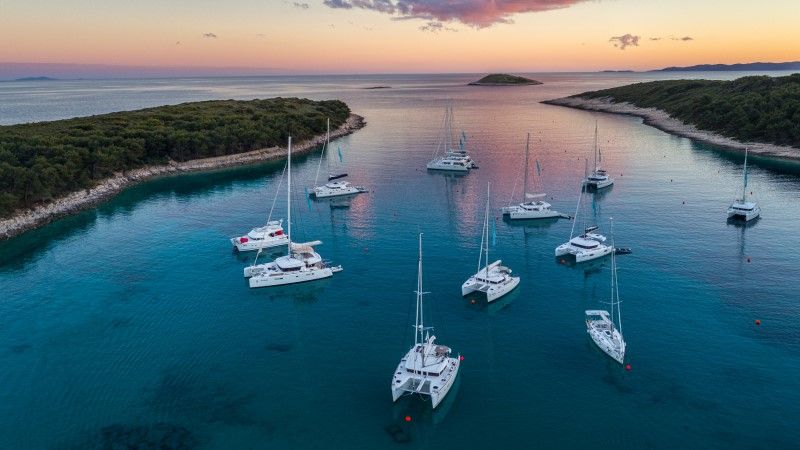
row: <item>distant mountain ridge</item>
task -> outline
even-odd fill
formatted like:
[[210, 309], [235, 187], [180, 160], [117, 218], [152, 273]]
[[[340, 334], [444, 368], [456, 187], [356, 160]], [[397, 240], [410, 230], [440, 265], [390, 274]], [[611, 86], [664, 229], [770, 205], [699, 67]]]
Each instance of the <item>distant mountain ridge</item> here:
[[651, 72], [690, 71], [765, 71], [788, 70], [800, 70], [800, 61], [792, 62], [768, 63], [762, 62], [731, 64], [705, 64], [682, 67], [670, 67], [654, 70]]

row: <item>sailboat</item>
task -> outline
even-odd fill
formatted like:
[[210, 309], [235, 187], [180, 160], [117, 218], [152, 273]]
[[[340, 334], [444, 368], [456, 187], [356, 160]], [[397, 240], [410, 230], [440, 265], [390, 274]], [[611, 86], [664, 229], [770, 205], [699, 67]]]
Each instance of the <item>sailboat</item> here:
[[491, 302], [503, 296], [513, 290], [520, 283], [520, 277], [511, 277], [511, 269], [501, 265], [502, 261], [498, 260], [489, 265], [489, 237], [490, 183], [487, 183], [487, 196], [486, 209], [481, 240], [478, 267], [478, 271], [462, 284], [462, 297], [477, 291], [486, 294], [487, 301]]
[[282, 219], [278, 220], [272, 220], [272, 215], [283, 178], [282, 173], [267, 219], [266, 225], [254, 228], [244, 236], [236, 237], [230, 239], [235, 251], [240, 252], [260, 250], [287, 244], [288, 240], [282, 226]]
[[473, 169], [478, 167], [467, 153], [465, 148], [466, 144], [466, 134], [462, 131], [459, 141], [459, 146], [457, 150], [453, 148], [453, 135], [452, 131], [453, 111], [452, 106], [448, 106], [445, 111], [445, 115], [443, 121], [443, 127], [440, 140], [434, 153], [434, 157], [427, 165], [427, 169], [432, 170], [436, 170], [462, 172], [468, 172]]
[[743, 177], [742, 197], [734, 200], [727, 210], [728, 218], [741, 219], [747, 222], [760, 216], [761, 209], [756, 202], [750, 201], [747, 200], [747, 192], [748, 176], [747, 167], [748, 149], [746, 148], [745, 153]]
[[608, 176], [607, 172], [602, 167], [602, 155], [598, 145], [598, 132], [597, 123], [596, 121], [594, 140], [594, 171], [584, 180], [587, 188], [601, 189], [610, 186], [614, 183], [614, 180]]
[[[547, 195], [544, 193], [529, 193], [528, 189], [529, 163], [529, 150], [530, 134], [528, 132], [525, 150], [524, 176], [523, 191], [523, 202], [518, 204], [512, 204], [502, 208], [502, 213], [509, 216], [510, 219], [520, 219], [524, 220], [531, 219], [541, 219], [559, 217], [568, 217], [558, 212], [551, 210], [551, 205], [542, 199]], [[540, 167], [537, 160], [537, 168]], [[512, 192], [512, 201], [514, 196]]]
[[450, 390], [457, 376], [460, 365], [460, 357], [451, 357], [452, 350], [448, 346], [434, 344], [436, 337], [430, 333], [433, 328], [424, 326], [424, 311], [422, 297], [425, 293], [422, 289], [422, 235], [420, 232], [419, 241], [418, 276], [416, 294], [416, 311], [414, 344], [400, 362], [392, 378], [391, 387], [393, 401], [397, 401], [403, 394], [417, 394], [431, 398], [432, 407], [436, 408]]
[[[354, 186], [349, 182], [341, 179], [349, 175], [346, 173], [331, 173], [329, 167], [328, 182], [322, 185], [318, 185], [320, 171], [323, 159], [329, 163], [329, 157], [326, 157], [329, 152], [330, 140], [330, 119], [327, 119], [327, 125], [326, 140], [321, 154], [315, 179], [315, 184], [310, 194], [318, 198], [326, 198], [346, 195], [350, 195], [367, 192], [366, 188], [362, 186]], [[341, 149], [339, 148], [338, 152], [341, 159]]]
[[249, 284], [250, 288], [269, 287], [311, 281], [330, 277], [335, 273], [342, 270], [341, 266], [330, 267], [313, 248], [321, 244], [320, 240], [302, 243], [293, 243], [291, 239], [291, 158], [292, 142], [290, 136], [288, 140], [287, 166], [287, 255], [278, 257], [272, 262], [258, 265], [254, 264], [244, 269], [244, 276], [249, 278]]
[[573, 255], [577, 263], [593, 260], [614, 253], [614, 246], [605, 245], [606, 237], [597, 232], [598, 226], [586, 226], [586, 214], [584, 213], [584, 233], [576, 237], [574, 234], [578, 213], [582, 204], [585, 180], [582, 184], [574, 218], [569, 241], [559, 246], [555, 249], [555, 256]]
[[[622, 332], [622, 326], [616, 260], [616, 256], [612, 253], [611, 301], [609, 303], [611, 307], [610, 313], [605, 310], [589, 310], [585, 311], [587, 331], [597, 346], [618, 363], [622, 364], [624, 360], [626, 345]], [[613, 220], [612, 222], [611, 229], [613, 246]]]

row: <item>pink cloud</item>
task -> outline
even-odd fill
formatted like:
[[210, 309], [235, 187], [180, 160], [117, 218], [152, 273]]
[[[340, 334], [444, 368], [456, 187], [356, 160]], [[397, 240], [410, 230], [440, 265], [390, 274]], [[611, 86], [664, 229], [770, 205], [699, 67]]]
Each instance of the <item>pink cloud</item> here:
[[416, 18], [431, 21], [456, 21], [479, 28], [487, 27], [497, 23], [513, 23], [511, 16], [521, 13], [538, 12], [569, 7], [587, 0], [324, 0], [324, 4], [332, 8], [350, 9], [355, 8], [367, 9], [394, 15], [402, 19], [411, 19]]

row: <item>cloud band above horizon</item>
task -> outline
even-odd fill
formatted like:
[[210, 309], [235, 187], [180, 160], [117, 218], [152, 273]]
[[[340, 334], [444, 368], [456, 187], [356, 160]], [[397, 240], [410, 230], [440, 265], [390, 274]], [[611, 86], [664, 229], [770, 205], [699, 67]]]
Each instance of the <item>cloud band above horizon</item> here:
[[323, 0], [326, 6], [337, 9], [348, 9], [357, 8], [376, 11], [382, 13], [393, 15], [398, 19], [419, 19], [444, 22], [455, 21], [478, 28], [484, 28], [499, 23], [513, 23], [512, 16], [521, 13], [538, 12], [569, 7], [588, 0]]

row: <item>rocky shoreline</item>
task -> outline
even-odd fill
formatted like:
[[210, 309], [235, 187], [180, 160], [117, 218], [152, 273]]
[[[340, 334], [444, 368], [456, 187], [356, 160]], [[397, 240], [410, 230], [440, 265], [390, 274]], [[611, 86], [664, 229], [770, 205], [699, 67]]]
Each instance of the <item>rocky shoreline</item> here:
[[654, 108], [641, 108], [626, 102], [613, 102], [610, 97], [596, 98], [589, 98], [577, 96], [543, 101], [542, 103], [593, 111], [630, 115], [643, 118], [644, 124], [652, 126], [666, 132], [729, 149], [743, 152], [747, 148], [751, 154], [756, 154], [763, 157], [781, 159], [800, 163], [800, 148], [763, 143], [744, 143], [709, 131], [701, 130], [692, 125], [670, 116], [667, 112]]
[[[179, 162], [171, 161], [166, 165], [148, 166], [118, 174], [113, 177], [103, 180], [94, 187], [59, 198], [47, 204], [23, 211], [10, 218], [0, 220], [0, 239], [8, 239], [67, 215], [73, 214], [92, 207], [109, 199], [128, 187], [155, 177], [224, 168], [274, 160], [286, 157], [286, 148], [272, 147], [237, 154]], [[352, 113], [343, 125], [331, 132], [331, 139], [351, 134], [366, 125], [364, 118]], [[325, 136], [321, 135], [293, 146], [293, 154], [299, 155], [311, 152], [316, 146], [324, 142]]]

